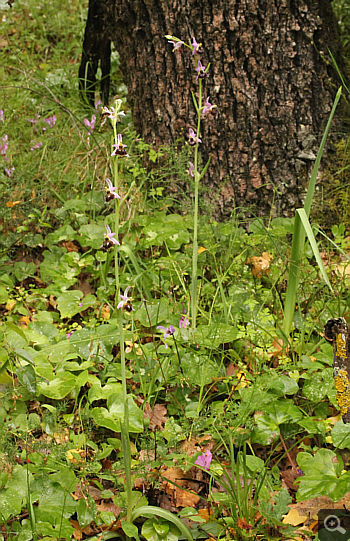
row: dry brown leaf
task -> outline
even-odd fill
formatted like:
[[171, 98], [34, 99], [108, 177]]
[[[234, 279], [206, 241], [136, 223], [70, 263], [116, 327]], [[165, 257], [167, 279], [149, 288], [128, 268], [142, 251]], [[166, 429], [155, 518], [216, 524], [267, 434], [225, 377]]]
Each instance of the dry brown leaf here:
[[293, 526], [297, 526], [304, 523], [308, 517], [307, 515], [299, 515], [298, 509], [294, 508], [292, 508], [287, 515], [283, 515], [283, 523], [292, 525]]
[[273, 349], [268, 354], [268, 356], [272, 358], [278, 356], [282, 354], [284, 344], [282, 339], [274, 339], [272, 343], [272, 347]]
[[232, 376], [237, 372], [239, 371], [239, 367], [235, 365], [231, 362], [230, 363], [226, 368], [226, 376], [228, 377]]
[[6, 206], [9, 208], [11, 208], [21, 203], [21, 201], [13, 201], [15, 202], [8, 201], [7, 203], [6, 201]]
[[19, 320], [19, 325], [20, 323], [21, 327], [27, 328], [27, 326], [30, 322], [30, 318], [26, 316], [22, 316]]
[[73, 535], [74, 539], [75, 539], [78, 541], [82, 538], [82, 530], [80, 525], [78, 521], [71, 519], [70, 518], [70, 522], [74, 529]]
[[165, 416], [167, 409], [164, 405], [158, 404], [154, 405], [153, 411], [149, 403], [146, 403], [144, 413], [144, 417], [148, 417], [150, 419], [150, 423], [149, 428], [152, 430], [157, 430], [155, 429], [163, 430], [163, 424], [168, 420]]
[[192, 479], [181, 468], [173, 467], [168, 469], [162, 474], [166, 479], [164, 481], [165, 487], [165, 491], [170, 497], [173, 504], [177, 507], [193, 507], [199, 502], [200, 498], [197, 494], [184, 490], [178, 487], [190, 488]]
[[250, 258], [245, 263], [252, 266], [252, 273], [254, 277], [260, 278], [263, 274], [267, 275], [270, 271], [271, 255], [263, 251], [262, 256], [254, 256]]
[[121, 514], [122, 510], [122, 509], [117, 506], [113, 503], [109, 503], [103, 502], [99, 504], [97, 504], [97, 508], [99, 512], [109, 512], [113, 513], [115, 517], [117, 517]]
[[100, 317], [103, 319], [108, 320], [110, 319], [110, 309], [109, 305], [105, 304], [104, 304], [102, 308], [100, 313]]
[[15, 306], [16, 306], [17, 302], [16, 300], [10, 299], [9, 299], [6, 304], [5, 306], [7, 311], [12, 311]]
[[53, 295], [50, 295], [49, 299], [49, 303], [55, 310], [57, 306], [57, 301], [55, 300]]
[[79, 248], [73, 242], [69, 240], [65, 240], [61, 242], [62, 247], [66, 248], [67, 252], [79, 252]]
[[253, 526], [247, 523], [245, 518], [244, 517], [241, 519], [242, 518], [238, 518], [237, 522], [237, 526], [241, 529], [243, 529], [247, 531], [247, 532], [254, 528], [253, 527]]
[[204, 508], [205, 509], [200, 509], [198, 510], [198, 514], [201, 518], [205, 519], [206, 522], [208, 522], [210, 521], [213, 514], [213, 510], [212, 509]]

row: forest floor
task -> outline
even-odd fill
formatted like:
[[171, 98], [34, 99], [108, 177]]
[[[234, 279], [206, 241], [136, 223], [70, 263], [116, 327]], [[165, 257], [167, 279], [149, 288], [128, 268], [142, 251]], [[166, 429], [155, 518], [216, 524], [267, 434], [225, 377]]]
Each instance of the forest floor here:
[[[163, 541], [190, 539], [316, 540], [328, 515], [336, 515], [343, 524], [344, 509], [350, 506], [350, 427], [341, 420], [333, 376], [333, 346], [324, 337], [324, 326], [330, 318], [346, 317], [349, 310], [350, 238], [344, 224], [333, 225], [331, 232], [314, 229], [328, 286], [315, 259], [315, 248], [307, 241], [303, 253], [291, 339], [282, 331], [294, 219], [278, 218], [241, 223], [236, 217], [222, 224], [198, 213], [197, 324], [193, 329], [191, 297], [194, 222], [190, 199], [182, 207], [168, 187], [188, 176], [189, 148], [178, 154], [176, 148], [154, 150], [134, 133], [116, 51], [112, 53], [112, 94], [121, 100], [125, 113], [117, 127], [129, 154], [118, 161], [118, 201], [106, 189], [106, 178], [116, 178], [110, 149], [113, 131], [109, 118], [104, 124], [99, 103], [94, 110], [80, 99], [77, 76], [88, 1], [46, 2], [24, 0], [1, 12], [0, 55], [0, 183], [3, 196], [0, 208], [1, 254], [0, 269], [0, 540], [87, 539], [97, 541], [119, 537]], [[124, 411], [128, 409], [129, 429], [126, 433]], [[151, 171], [144, 164], [154, 162]]]

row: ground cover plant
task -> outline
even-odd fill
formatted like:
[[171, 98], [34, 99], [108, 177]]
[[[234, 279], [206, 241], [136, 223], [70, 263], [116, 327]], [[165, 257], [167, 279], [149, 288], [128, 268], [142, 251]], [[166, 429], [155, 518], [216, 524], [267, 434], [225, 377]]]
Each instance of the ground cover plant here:
[[[81, 99], [77, 77], [86, 5], [73, 0], [66, 6], [16, 1], [11, 10], [1, 11], [0, 179], [3, 196], [1, 208], [0, 339], [0, 534], [4, 540], [136, 538], [157, 541], [183, 539], [317, 539], [317, 511], [321, 508], [343, 508], [349, 498], [349, 428], [341, 419], [333, 376], [333, 348], [322, 333], [328, 318], [348, 317], [349, 236], [343, 223], [325, 231], [308, 220], [318, 166], [317, 161], [305, 205], [293, 219], [268, 217], [245, 222], [238, 213], [225, 223], [216, 223], [201, 207], [200, 182], [208, 167], [200, 159], [201, 123], [216, 110], [204, 88], [211, 67], [201, 64], [200, 45], [194, 38], [188, 44], [175, 36], [164, 37], [164, 45], [191, 56], [198, 90], [193, 99], [198, 121], [174, 149], [150, 147], [134, 132], [125, 89], [118, 71], [118, 55], [113, 52], [113, 100], [104, 108], [97, 98], [94, 110]], [[194, 194], [181, 203], [175, 186], [186, 178]], [[299, 257], [298, 274], [292, 271]]]

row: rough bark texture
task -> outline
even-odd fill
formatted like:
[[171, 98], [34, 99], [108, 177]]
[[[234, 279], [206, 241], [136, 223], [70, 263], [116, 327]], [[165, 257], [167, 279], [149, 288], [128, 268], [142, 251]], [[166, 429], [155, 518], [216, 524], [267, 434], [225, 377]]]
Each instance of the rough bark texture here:
[[83, 46], [82, 58], [79, 70], [80, 89], [85, 92], [90, 104], [94, 107], [96, 84], [96, 75], [99, 64], [101, 68], [102, 76], [100, 87], [102, 99], [104, 104], [108, 105], [108, 100], [110, 80], [110, 65], [111, 41], [108, 36], [109, 33], [108, 28], [104, 21], [105, 6], [103, 1], [99, 0], [89, 0], [88, 18], [86, 25]]
[[325, 325], [324, 334], [325, 338], [332, 342], [334, 353], [333, 372], [336, 390], [337, 390], [337, 403], [344, 423], [350, 423], [350, 365], [349, 342], [349, 326], [344, 318], [329, 319]]
[[249, 207], [259, 215], [265, 215], [273, 206], [275, 214], [290, 215], [293, 209], [302, 202], [306, 183], [338, 86], [328, 55], [328, 47], [338, 60], [341, 52], [337, 25], [329, 0], [185, 0], [98, 0], [104, 7], [104, 23], [120, 55], [122, 72], [127, 86], [137, 132], [147, 141], [156, 145], [172, 142], [188, 133], [189, 127], [197, 127], [191, 92], [197, 90], [193, 59], [189, 50], [172, 52], [172, 47], [163, 36], [171, 34], [187, 42], [194, 36], [203, 46], [202, 64], [210, 62], [209, 77], [204, 84], [204, 98], [209, 95], [211, 103], [217, 104], [214, 115], [208, 115], [203, 119], [201, 133], [203, 163], [211, 155], [211, 165], [203, 181], [210, 189], [210, 201], [215, 216], [221, 218], [229, 215], [235, 207]]

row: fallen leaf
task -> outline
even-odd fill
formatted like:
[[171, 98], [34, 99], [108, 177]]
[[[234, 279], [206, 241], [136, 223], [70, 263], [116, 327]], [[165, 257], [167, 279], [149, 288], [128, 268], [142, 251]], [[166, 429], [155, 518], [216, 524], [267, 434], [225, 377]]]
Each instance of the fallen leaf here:
[[80, 525], [78, 521], [71, 519], [70, 518], [70, 522], [74, 529], [73, 535], [74, 539], [79, 540], [82, 538], [82, 530]]
[[277, 339], [275, 338], [272, 343], [272, 349], [268, 354], [268, 356], [272, 358], [278, 356], [283, 352], [283, 348], [284, 344], [282, 339]]
[[79, 252], [79, 248], [73, 242], [69, 240], [65, 240], [61, 242], [62, 247], [66, 248], [67, 252]]
[[8, 201], [7, 203], [6, 201], [6, 206], [9, 208], [11, 208], [21, 203], [21, 201], [13, 201], [15, 202]]
[[201, 518], [205, 519], [206, 522], [208, 522], [210, 521], [213, 514], [213, 510], [212, 509], [204, 508], [205, 509], [200, 509], [198, 510], [198, 514]]
[[308, 517], [307, 515], [299, 515], [298, 509], [295, 508], [291, 509], [287, 515], [283, 515], [283, 523], [293, 525], [291, 526], [296, 526], [300, 524], [303, 524]]
[[206, 248], [202, 247], [201, 246], [198, 250], [198, 255], [202, 253], [207, 250]]
[[106, 320], [110, 319], [110, 309], [109, 305], [105, 304], [104, 304], [101, 310], [100, 315], [101, 318]]
[[260, 278], [263, 274], [267, 275], [270, 271], [270, 269], [269, 271], [271, 259], [271, 255], [263, 251], [262, 256], [256, 257], [258, 256], [254, 256], [250, 258], [246, 261], [246, 264], [252, 266], [252, 273], [254, 277]]
[[19, 322], [21, 326], [22, 327], [27, 328], [27, 326], [30, 322], [30, 318], [26, 316], [22, 316], [19, 320]]
[[[172, 503], [177, 507], [194, 507], [200, 499], [200, 496], [195, 493], [183, 490], [190, 487], [192, 479], [188, 476], [189, 474], [184, 472], [181, 468], [175, 467], [167, 469], [163, 474], [166, 479], [164, 481], [165, 487], [165, 491], [171, 498]], [[180, 488], [178, 487], [184, 487], [184, 489]]]
[[241, 519], [242, 518], [238, 518], [237, 522], [237, 526], [241, 529], [243, 529], [247, 531], [247, 532], [254, 528], [253, 527], [253, 526], [247, 523], [245, 518], [244, 517]]
[[121, 513], [122, 512], [122, 508], [120, 508], [113, 503], [109, 503], [103, 502], [99, 504], [97, 504], [97, 508], [99, 512], [109, 512], [113, 513], [115, 517], [118, 517]]
[[150, 420], [150, 424], [149, 426], [151, 430], [157, 430], [155, 429], [163, 430], [163, 424], [168, 420], [165, 416], [167, 409], [164, 405], [158, 404], [154, 405], [153, 411], [149, 403], [146, 403], [144, 413], [144, 417], [148, 417]]
[[5, 306], [8, 311], [12, 311], [15, 306], [16, 306], [17, 302], [16, 300], [10, 299], [9, 299], [6, 304]]

